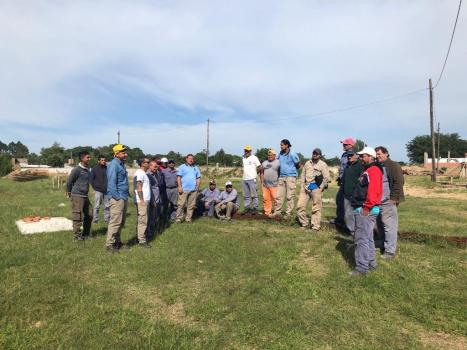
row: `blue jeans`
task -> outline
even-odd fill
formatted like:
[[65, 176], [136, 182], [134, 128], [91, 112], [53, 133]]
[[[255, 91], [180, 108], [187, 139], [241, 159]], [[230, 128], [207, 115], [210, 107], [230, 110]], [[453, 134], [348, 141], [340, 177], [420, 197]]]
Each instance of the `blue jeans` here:
[[104, 206], [104, 220], [105, 222], [109, 222], [110, 218], [110, 197], [101, 192], [95, 190], [94, 195], [94, 207], [93, 218], [93, 222], [97, 223], [99, 220], [99, 210], [102, 203]]
[[396, 253], [398, 230], [398, 218], [397, 205], [388, 201], [381, 204], [380, 207], [380, 214], [377, 220], [377, 225], [379, 233], [383, 236], [384, 242], [384, 252], [394, 254]]
[[375, 269], [377, 266], [375, 255], [375, 249], [373, 229], [376, 221], [376, 216], [372, 215], [365, 216], [360, 213], [355, 213], [355, 235], [354, 237], [356, 246], [355, 251], [355, 256], [356, 270], [363, 273], [367, 273], [371, 269]]

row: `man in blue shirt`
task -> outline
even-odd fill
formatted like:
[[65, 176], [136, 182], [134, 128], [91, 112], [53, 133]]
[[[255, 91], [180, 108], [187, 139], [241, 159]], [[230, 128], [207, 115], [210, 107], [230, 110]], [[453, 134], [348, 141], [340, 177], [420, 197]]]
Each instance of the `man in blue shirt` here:
[[285, 218], [289, 220], [294, 207], [294, 200], [296, 185], [296, 181], [298, 174], [299, 162], [299, 158], [297, 154], [291, 151], [292, 146], [288, 139], [283, 139], [280, 144], [281, 151], [277, 157], [280, 163], [280, 169], [277, 190], [277, 198], [275, 210], [273, 216], [281, 216], [282, 207], [285, 199], [287, 199], [286, 208], [286, 214]]
[[178, 170], [177, 177], [178, 193], [179, 193], [177, 213], [175, 223], [181, 223], [184, 215], [185, 206], [187, 207], [185, 220], [188, 224], [192, 222], [192, 217], [196, 202], [197, 193], [199, 189], [201, 178], [201, 174], [199, 168], [193, 164], [194, 160], [192, 154], [188, 154], [185, 159], [185, 164], [181, 165]]
[[127, 152], [127, 147], [120, 144], [118, 144], [113, 147], [114, 159], [107, 165], [107, 195], [110, 199], [109, 204], [110, 214], [110, 218], [107, 231], [107, 237], [106, 244], [107, 250], [114, 252], [118, 251], [122, 246], [120, 235], [121, 235], [121, 231], [125, 223], [129, 190], [128, 177], [127, 171], [124, 163], [128, 155]]

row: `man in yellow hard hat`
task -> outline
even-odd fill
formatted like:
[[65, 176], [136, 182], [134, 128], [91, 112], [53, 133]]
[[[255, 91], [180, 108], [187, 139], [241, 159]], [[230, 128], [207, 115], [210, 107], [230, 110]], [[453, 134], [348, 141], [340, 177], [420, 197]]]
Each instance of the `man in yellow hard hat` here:
[[114, 159], [108, 164], [107, 171], [107, 195], [110, 199], [109, 203], [110, 209], [110, 218], [108, 226], [106, 245], [108, 251], [117, 252], [122, 246], [120, 235], [125, 222], [129, 192], [128, 174], [124, 163], [128, 155], [127, 152], [127, 147], [121, 144], [118, 144], [113, 147]]

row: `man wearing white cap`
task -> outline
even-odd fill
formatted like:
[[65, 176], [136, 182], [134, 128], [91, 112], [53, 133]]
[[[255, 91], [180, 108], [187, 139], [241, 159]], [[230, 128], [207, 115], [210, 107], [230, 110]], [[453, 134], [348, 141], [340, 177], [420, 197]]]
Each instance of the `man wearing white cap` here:
[[[244, 155], [242, 159], [243, 165], [243, 185], [244, 207], [244, 213], [247, 214], [247, 213], [256, 214], [258, 207], [257, 185], [256, 183], [258, 172], [260, 169], [261, 164], [258, 158], [254, 155], [252, 155], [252, 147], [248, 145], [244, 147]], [[254, 205], [251, 208], [251, 202]]]
[[233, 187], [232, 181], [227, 181], [225, 185], [225, 189], [220, 195], [217, 200], [217, 203], [215, 207], [215, 210], [218, 218], [222, 220], [231, 220], [232, 217], [239, 208], [239, 204], [237, 192]]
[[160, 171], [164, 171], [162, 170], [167, 169], [168, 165], [168, 159], [166, 157], [162, 157], [160, 161], [161, 163], [159, 167]]
[[359, 178], [352, 197], [352, 207], [354, 208], [355, 222], [355, 232], [354, 236], [356, 245], [355, 252], [355, 269], [349, 273], [352, 276], [364, 276], [370, 271], [376, 269], [377, 265], [375, 255], [375, 249], [373, 231], [376, 219], [380, 212], [380, 208], [383, 192], [383, 172], [376, 162], [376, 153], [374, 149], [370, 147], [366, 147], [358, 153], [364, 167], [363, 172]]

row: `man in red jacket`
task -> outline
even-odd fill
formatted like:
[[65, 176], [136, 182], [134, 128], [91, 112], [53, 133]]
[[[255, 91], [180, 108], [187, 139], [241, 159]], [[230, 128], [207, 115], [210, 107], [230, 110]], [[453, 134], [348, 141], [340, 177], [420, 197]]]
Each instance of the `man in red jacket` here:
[[382, 182], [383, 172], [376, 162], [376, 153], [374, 149], [370, 147], [365, 147], [362, 151], [358, 152], [364, 168], [353, 194], [352, 205], [354, 209], [355, 221], [355, 241], [356, 245], [355, 252], [355, 259], [356, 265], [355, 269], [349, 273], [352, 276], [364, 276], [371, 270], [376, 269], [377, 265], [375, 255], [375, 249], [373, 231], [377, 216], [379, 215], [383, 191], [382, 186]]

